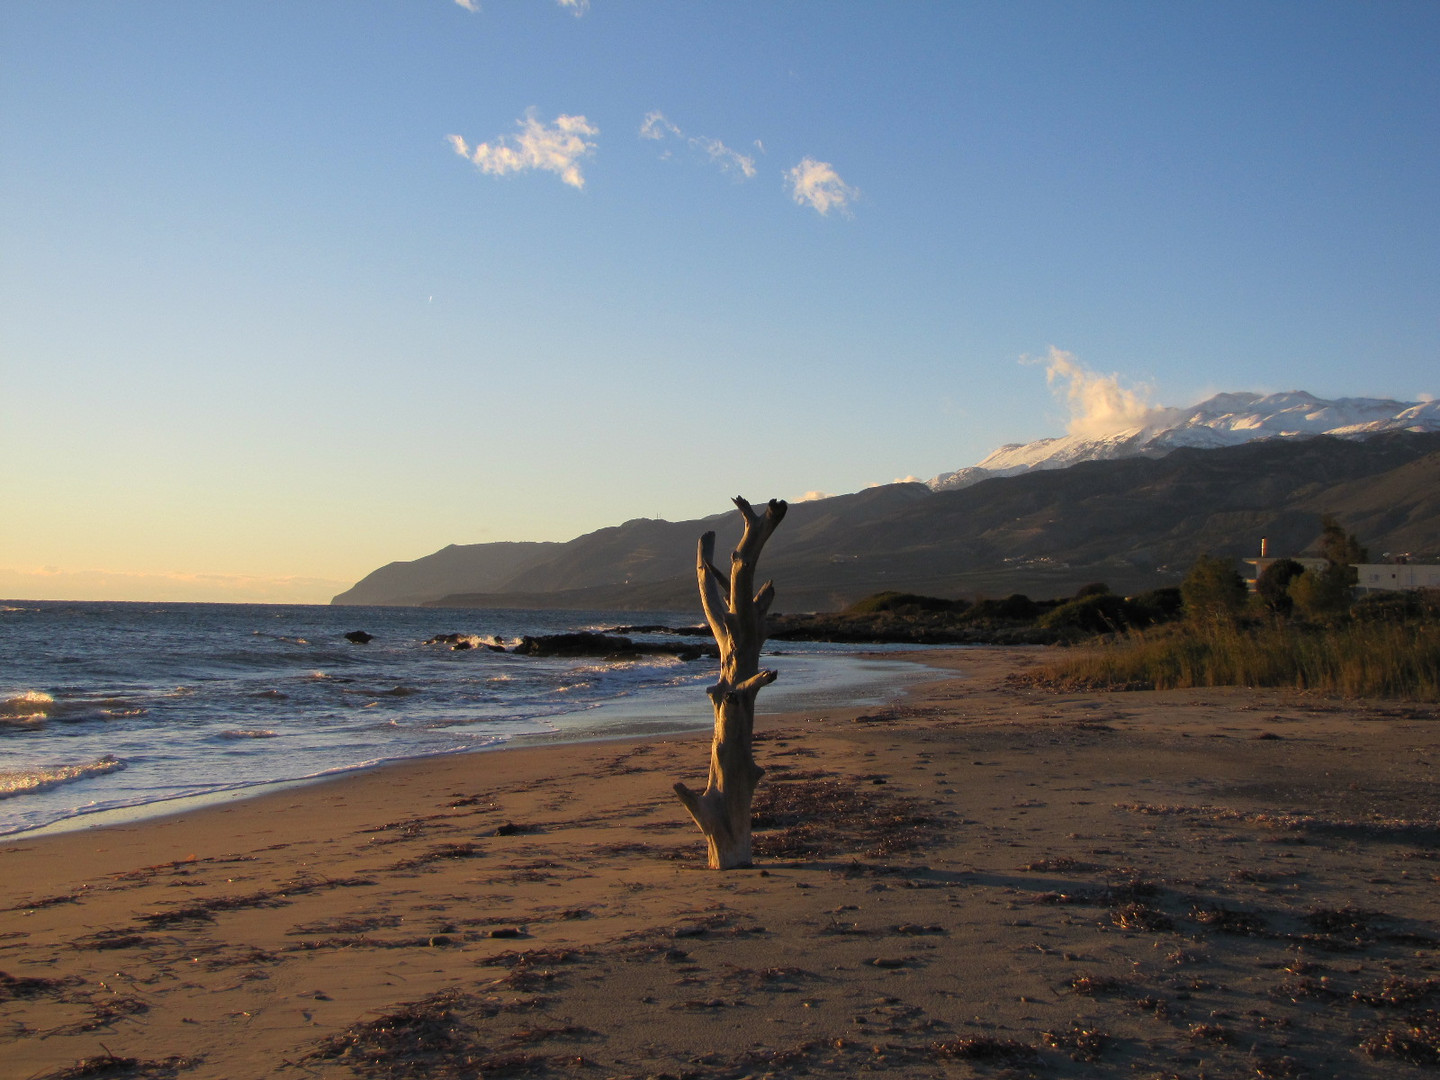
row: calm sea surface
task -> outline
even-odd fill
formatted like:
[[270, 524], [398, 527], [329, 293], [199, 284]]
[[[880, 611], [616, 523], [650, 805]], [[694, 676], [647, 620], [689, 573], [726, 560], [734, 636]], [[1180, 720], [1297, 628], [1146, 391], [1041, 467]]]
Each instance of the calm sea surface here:
[[[188, 796], [216, 799], [264, 784], [317, 777], [399, 759], [496, 748], [516, 739], [574, 740], [709, 727], [712, 714], [703, 689], [717, 674], [714, 660], [686, 663], [664, 655], [617, 663], [591, 659], [548, 659], [423, 643], [437, 634], [464, 633], [489, 641], [641, 622], [691, 626], [695, 613], [548, 612], [308, 606], [0, 601], [0, 836], [122, 807], [135, 816], [167, 812]], [[855, 660], [839, 646], [776, 643], [766, 661], [781, 677], [760, 695], [760, 713], [846, 703], [879, 704], [900, 682], [924, 673], [911, 662]], [[367, 645], [351, 644], [343, 634], [360, 628], [375, 636]]]

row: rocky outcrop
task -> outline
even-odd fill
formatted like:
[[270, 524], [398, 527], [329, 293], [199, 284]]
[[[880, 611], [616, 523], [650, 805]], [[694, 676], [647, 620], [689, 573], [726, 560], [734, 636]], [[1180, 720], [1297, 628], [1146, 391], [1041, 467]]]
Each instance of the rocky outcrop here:
[[497, 643], [488, 642], [478, 635], [472, 634], [451, 633], [437, 635], [425, 641], [425, 645], [449, 645], [452, 651], [464, 651], [476, 648], [482, 648], [490, 651], [501, 652], [505, 651], [504, 647]]
[[577, 656], [618, 657], [624, 658], [645, 655], [673, 655], [684, 661], [694, 661], [706, 656], [719, 657], [714, 646], [674, 643], [637, 643], [627, 637], [591, 632], [576, 632], [550, 635], [526, 636], [510, 651], [524, 655], [573, 657]]

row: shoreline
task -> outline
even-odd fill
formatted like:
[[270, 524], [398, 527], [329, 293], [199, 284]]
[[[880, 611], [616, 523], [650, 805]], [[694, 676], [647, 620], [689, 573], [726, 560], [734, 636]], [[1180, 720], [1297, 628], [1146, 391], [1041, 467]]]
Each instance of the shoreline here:
[[703, 869], [704, 842], [669, 788], [705, 776], [709, 731], [410, 760], [172, 817], [45, 836], [21, 833], [0, 847], [0, 956], [3, 1053], [18, 1077], [60, 1077], [84, 1064], [120, 1075], [191, 1078], [501, 1075], [607, 1077], [890, 1074], [902, 1077], [1168, 1075], [1189, 1077], [1422, 1076], [1426, 1011], [1440, 1008], [1440, 821], [1435, 784], [1440, 742], [1433, 709], [1244, 689], [1096, 694], [1040, 692], [1005, 681], [1007, 673], [1040, 662], [1044, 649], [924, 652], [933, 677], [885, 706], [761, 713], [756, 752], [767, 773], [757, 794], [756, 867], [722, 874]]
[[[336, 780], [407, 763], [471, 754], [485, 754], [525, 748], [618, 741], [709, 732], [712, 723], [709, 706], [701, 693], [692, 693], [679, 705], [671, 699], [640, 701], [624, 697], [549, 718], [557, 726], [549, 731], [503, 736], [484, 746], [368, 761], [309, 776], [290, 777], [77, 812], [44, 824], [0, 833], [0, 846], [30, 836], [52, 836], [121, 824], [135, 824]], [[838, 691], [829, 684], [795, 689], [780, 684], [774, 696], [789, 706], [774, 715], [781, 716], [800, 708], [827, 704], [839, 693], [855, 695], [868, 706], [879, 706], [885, 698], [903, 693], [904, 687], [920, 680], [920, 675], [903, 676], [895, 666], [926, 667], [924, 651], [897, 653], [858, 650], [824, 657], [822, 663], [857, 662], [870, 670], [862, 676], [842, 670]], [[890, 664], [888, 673], [880, 666]]]

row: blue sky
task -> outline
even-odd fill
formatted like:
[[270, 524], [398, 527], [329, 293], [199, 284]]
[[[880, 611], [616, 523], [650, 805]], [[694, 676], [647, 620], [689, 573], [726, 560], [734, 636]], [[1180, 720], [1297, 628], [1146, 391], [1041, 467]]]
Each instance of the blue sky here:
[[1440, 4], [1297, 2], [691, 3], [531, 0], [299, 0], [293, 3], [9, 1], [0, 6], [0, 492], [0, 596], [323, 601], [376, 566], [459, 542], [566, 538], [634, 517], [688, 518], [722, 511], [736, 492], [755, 499], [839, 491], [971, 465], [999, 444], [1064, 433], [1069, 417], [1035, 364], [1052, 346], [1162, 404], [1186, 405], [1223, 389], [1416, 399], [1440, 392]]

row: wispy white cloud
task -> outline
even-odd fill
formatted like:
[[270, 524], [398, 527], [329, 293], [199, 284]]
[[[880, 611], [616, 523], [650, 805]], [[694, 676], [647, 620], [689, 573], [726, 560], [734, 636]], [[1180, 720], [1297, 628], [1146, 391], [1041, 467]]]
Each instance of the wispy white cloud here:
[[646, 114], [640, 128], [639, 134], [642, 139], [660, 141], [672, 136], [684, 140], [691, 149], [703, 155], [723, 171], [749, 179], [756, 175], [755, 158], [739, 153], [718, 139], [705, 136], [688, 136], [658, 109]]
[[498, 175], [537, 169], [557, 174], [568, 186], [583, 189], [585, 181], [580, 166], [581, 160], [592, 155], [596, 145], [592, 140], [600, 131], [583, 116], [561, 115], [549, 126], [536, 119], [533, 107], [517, 123], [521, 130], [518, 135], [500, 137], [491, 142], [481, 143], [471, 149], [461, 136], [452, 134], [445, 137], [457, 154], [470, 160], [484, 173]]
[[697, 137], [689, 140], [690, 145], [702, 151], [714, 163], [727, 172], [738, 172], [747, 180], [756, 176], [755, 160], [732, 149], [718, 139]]
[[659, 110], [654, 110], [646, 114], [641, 125], [639, 135], [644, 139], [658, 141], [664, 139], [667, 135], [682, 136], [682, 131]]
[[1024, 358], [1023, 362], [1045, 364], [1047, 383], [1056, 397], [1065, 405], [1070, 415], [1067, 430], [1069, 434], [1096, 437], [1140, 426], [1156, 411], [1152, 388], [1144, 385], [1129, 387], [1123, 386], [1118, 374], [1103, 375], [1085, 367], [1070, 353], [1051, 346], [1045, 358]]
[[[556, 0], [560, 7], [570, 9], [576, 17], [582, 16], [590, 9], [590, 0]], [[476, 0], [453, 0], [456, 4], [464, 9], [473, 13], [478, 13], [481, 9], [480, 3]]]
[[799, 205], [809, 205], [822, 215], [827, 215], [833, 209], [849, 214], [849, 204], [859, 198], [859, 190], [846, 184], [835, 171], [831, 164], [807, 157], [786, 173], [786, 180], [794, 200]]
[[802, 503], [820, 501], [835, 497], [834, 493], [817, 490], [806, 491], [803, 495], [788, 501], [796, 503]]

